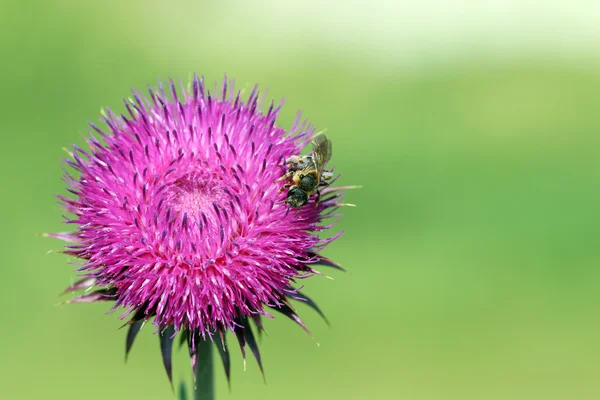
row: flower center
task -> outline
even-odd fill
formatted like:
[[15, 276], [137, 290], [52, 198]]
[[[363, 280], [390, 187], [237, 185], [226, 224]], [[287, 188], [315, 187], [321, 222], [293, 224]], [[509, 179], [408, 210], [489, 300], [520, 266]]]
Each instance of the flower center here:
[[182, 215], [186, 213], [190, 216], [198, 216], [201, 212], [206, 211], [212, 206], [213, 202], [219, 203], [223, 195], [222, 190], [219, 184], [219, 180], [203, 174], [193, 173], [189, 173], [178, 179], [171, 185], [167, 192], [167, 198], [171, 207]]

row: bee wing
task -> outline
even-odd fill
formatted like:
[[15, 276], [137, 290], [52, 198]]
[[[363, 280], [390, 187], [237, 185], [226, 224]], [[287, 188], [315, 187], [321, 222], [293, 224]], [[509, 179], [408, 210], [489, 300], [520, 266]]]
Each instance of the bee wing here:
[[315, 167], [319, 174], [320, 174], [325, 164], [331, 159], [332, 151], [332, 143], [323, 133], [319, 133], [313, 138], [311, 142], [314, 153], [313, 156]]

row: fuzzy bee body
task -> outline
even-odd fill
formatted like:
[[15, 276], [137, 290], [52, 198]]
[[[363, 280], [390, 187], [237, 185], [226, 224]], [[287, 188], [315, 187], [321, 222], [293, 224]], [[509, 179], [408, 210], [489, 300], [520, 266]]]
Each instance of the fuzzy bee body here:
[[311, 142], [313, 150], [312, 155], [302, 156], [293, 156], [286, 159], [285, 163], [288, 169], [285, 175], [280, 179], [291, 180], [293, 183], [284, 185], [283, 189], [289, 188], [285, 203], [294, 208], [298, 208], [306, 204], [312, 195], [317, 194], [317, 199], [315, 202], [315, 207], [318, 202], [320, 195], [318, 189], [323, 180], [331, 179], [332, 175], [330, 172], [324, 172], [323, 167], [331, 159], [331, 142], [322, 132], [314, 137]]

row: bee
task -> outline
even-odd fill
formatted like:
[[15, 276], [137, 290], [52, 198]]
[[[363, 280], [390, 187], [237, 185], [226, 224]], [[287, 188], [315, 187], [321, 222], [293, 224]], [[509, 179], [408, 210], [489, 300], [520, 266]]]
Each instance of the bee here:
[[292, 156], [285, 160], [285, 165], [288, 166], [288, 172], [278, 180], [290, 180], [294, 183], [287, 184], [283, 186], [282, 190], [289, 188], [285, 203], [294, 208], [299, 208], [308, 202], [309, 197], [316, 193], [317, 197], [315, 203], [315, 207], [317, 205], [320, 197], [319, 187], [324, 180], [328, 180], [332, 178], [332, 173], [323, 171], [325, 164], [330, 160], [332, 152], [332, 146], [331, 142], [323, 133], [319, 133], [313, 138], [311, 142], [313, 153], [305, 156]]

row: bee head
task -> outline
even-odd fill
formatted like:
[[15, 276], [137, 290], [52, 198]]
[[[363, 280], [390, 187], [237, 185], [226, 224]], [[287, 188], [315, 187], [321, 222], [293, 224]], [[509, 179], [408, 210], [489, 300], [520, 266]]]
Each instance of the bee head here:
[[305, 204], [308, 200], [308, 195], [298, 187], [294, 187], [289, 190], [286, 198], [285, 203], [289, 205], [294, 208], [298, 208]]

